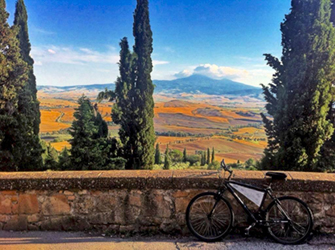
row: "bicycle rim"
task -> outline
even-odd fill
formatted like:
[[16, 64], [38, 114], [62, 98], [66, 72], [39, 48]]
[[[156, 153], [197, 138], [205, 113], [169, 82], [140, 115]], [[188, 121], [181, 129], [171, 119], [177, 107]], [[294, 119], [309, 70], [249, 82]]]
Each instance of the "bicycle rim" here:
[[310, 233], [313, 224], [312, 217], [310, 210], [305, 203], [298, 199], [293, 197], [282, 197], [278, 199], [280, 203], [272, 203], [269, 208], [266, 216], [266, 220], [268, 223], [268, 230], [270, 235], [277, 241], [281, 243], [288, 244], [297, 244], [303, 242], [307, 238]]
[[192, 199], [187, 209], [186, 218], [188, 226], [191, 232], [197, 237], [202, 240], [207, 241], [215, 241], [223, 237], [228, 234], [232, 225], [233, 217], [231, 207], [227, 201], [214, 193], [204, 193], [199, 195]]

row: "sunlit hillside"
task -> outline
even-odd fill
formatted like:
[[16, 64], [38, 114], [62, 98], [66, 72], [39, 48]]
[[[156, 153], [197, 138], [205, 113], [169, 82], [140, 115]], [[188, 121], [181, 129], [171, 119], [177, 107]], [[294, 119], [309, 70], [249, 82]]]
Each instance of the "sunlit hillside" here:
[[[222, 96], [212, 96], [201, 94], [192, 94], [184, 94], [174, 97], [168, 94], [159, 94], [154, 96], [156, 101], [154, 110], [155, 114], [154, 123], [157, 136], [157, 141], [161, 146], [162, 153], [168, 144], [171, 149], [183, 150], [185, 147], [190, 155], [214, 146], [217, 160], [224, 158], [229, 162], [245, 161], [250, 158], [260, 159], [262, 155], [263, 150], [266, 146], [266, 137], [262, 126], [260, 114], [262, 110], [263, 104], [260, 100], [249, 97], [237, 96], [229, 98]], [[66, 93], [47, 93], [39, 91], [39, 99], [41, 103], [41, 138], [51, 143], [56, 150], [60, 151], [65, 147], [70, 147], [69, 140], [71, 137], [67, 130], [69, 129], [74, 118], [73, 115], [77, 106], [76, 100], [83, 94], [73, 91]], [[104, 102], [98, 104], [99, 110], [104, 118], [108, 123], [110, 136], [118, 136], [118, 126], [113, 124], [110, 115], [112, 107], [112, 103]], [[92, 93], [88, 91], [86, 94], [95, 102], [96, 90]]]

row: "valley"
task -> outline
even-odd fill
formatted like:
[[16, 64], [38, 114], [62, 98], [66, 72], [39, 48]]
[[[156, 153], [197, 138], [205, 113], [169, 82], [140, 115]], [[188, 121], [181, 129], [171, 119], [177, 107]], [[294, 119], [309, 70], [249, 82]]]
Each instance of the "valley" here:
[[[215, 147], [215, 160], [225, 158], [228, 163], [243, 162], [250, 158], [260, 159], [267, 144], [260, 113], [264, 111], [264, 101], [252, 95], [211, 95], [203, 93], [171, 93], [165, 91], [154, 94], [155, 104], [154, 111], [155, 115], [154, 124], [157, 138], [162, 154], [168, 144], [170, 149], [187, 150], [188, 154], [192, 154]], [[93, 103], [100, 89], [85, 87], [77, 87], [61, 91], [48, 88], [40, 88], [38, 95], [41, 111], [41, 123], [40, 130], [41, 138], [50, 143], [57, 151], [61, 151], [64, 147], [71, 148], [68, 141], [72, 138], [68, 132], [74, 117], [75, 108], [79, 106], [75, 101], [83, 94], [91, 98]], [[113, 103], [103, 102], [98, 104], [99, 110], [103, 117], [109, 124], [109, 136], [118, 137], [118, 126], [113, 123], [110, 115]]]

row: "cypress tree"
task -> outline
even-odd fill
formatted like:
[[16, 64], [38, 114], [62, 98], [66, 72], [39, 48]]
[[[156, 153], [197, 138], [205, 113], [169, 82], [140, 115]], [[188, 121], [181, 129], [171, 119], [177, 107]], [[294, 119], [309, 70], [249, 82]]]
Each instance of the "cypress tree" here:
[[170, 159], [168, 144], [165, 152], [165, 157], [163, 169], [165, 170], [169, 170], [171, 165], [171, 157]]
[[115, 89], [115, 103], [112, 110], [112, 118], [113, 122], [120, 125], [119, 136], [123, 146], [123, 157], [127, 160], [126, 165], [126, 169], [131, 169], [135, 168], [134, 151], [136, 144], [135, 142], [136, 140], [137, 129], [134, 121], [135, 119], [134, 113], [135, 107], [134, 98], [132, 98], [133, 88], [133, 83], [134, 73], [132, 68], [132, 64], [133, 60], [131, 52], [129, 50], [129, 46], [127, 38], [123, 38], [120, 43], [121, 48], [120, 53], [119, 69], [120, 75], [117, 79]]
[[25, 5], [23, 0], [18, 0], [16, 4], [16, 8], [14, 20], [14, 27], [18, 30], [17, 37], [19, 41], [20, 53], [23, 60], [27, 63], [28, 71], [28, 78], [23, 87], [18, 94], [19, 99], [18, 104], [18, 111], [22, 116], [22, 121], [19, 123], [23, 141], [17, 145], [22, 145], [20, 159], [17, 159], [19, 167], [19, 170], [36, 170], [41, 169], [43, 164], [42, 157], [42, 149], [39, 138], [40, 112], [39, 107], [39, 103], [37, 99], [36, 79], [34, 75], [33, 68], [34, 62], [30, 55], [31, 45], [29, 40], [28, 27], [27, 21], [28, 17]]
[[186, 148], [184, 148], [183, 153], [183, 162], [187, 162], [187, 153]]
[[210, 155], [210, 150], [208, 147], [207, 152], [207, 162], [205, 162], [209, 165], [210, 164], [210, 160], [211, 154]]
[[276, 72], [273, 77], [272, 83], [268, 86], [263, 86], [264, 94], [267, 102], [266, 109], [273, 120], [262, 114], [268, 139], [268, 146], [265, 151], [265, 157], [262, 162], [264, 168], [275, 168], [295, 170], [313, 171], [318, 170], [318, 163], [320, 159], [320, 149], [333, 133], [333, 126], [327, 117], [332, 97], [331, 88], [334, 77], [335, 34], [333, 25], [330, 21], [331, 11], [331, 0], [293, 0], [291, 12], [281, 25], [283, 50], [281, 61], [269, 54], [265, 54], [267, 62]]
[[17, 94], [22, 88], [27, 79], [27, 64], [21, 59], [19, 45], [17, 38], [17, 28], [10, 28], [7, 19], [9, 15], [5, 10], [6, 6], [4, 0], [0, 0], [0, 73], [0, 153], [0, 171], [15, 171], [19, 170], [19, 164], [22, 153], [20, 149], [22, 148], [24, 139], [20, 129], [20, 123], [24, 121], [24, 117], [18, 112], [18, 105], [19, 99]]
[[151, 169], [154, 162], [154, 150], [155, 136], [153, 120], [154, 116], [154, 103], [153, 96], [154, 86], [151, 79], [151, 74], [153, 66], [151, 56], [153, 49], [152, 42], [153, 44], [152, 33], [149, 18], [149, 7], [148, 0], [137, 0], [137, 5], [134, 16], [133, 34], [135, 38], [134, 52], [135, 54], [134, 60], [135, 60], [133, 71], [137, 75], [134, 79], [134, 91], [132, 92], [135, 114], [134, 120], [136, 131], [135, 145], [133, 153], [135, 168], [142, 169]]
[[213, 146], [212, 151], [211, 162], [212, 164], [215, 160], [215, 150]]
[[155, 158], [155, 164], [161, 164], [161, 156], [158, 142], [156, 145]]

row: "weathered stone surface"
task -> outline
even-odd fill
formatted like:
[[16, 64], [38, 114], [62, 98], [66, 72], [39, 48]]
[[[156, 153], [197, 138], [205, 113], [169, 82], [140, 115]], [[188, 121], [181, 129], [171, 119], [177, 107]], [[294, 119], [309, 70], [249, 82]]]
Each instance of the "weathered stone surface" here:
[[6, 230], [20, 231], [27, 230], [28, 223], [27, 222], [27, 217], [23, 215], [13, 215], [4, 226], [3, 229]]
[[31, 214], [38, 213], [40, 209], [39, 206], [38, 199], [37, 201], [37, 196], [34, 194], [21, 194], [23, 195], [19, 195], [18, 204], [18, 213], [21, 214]]
[[75, 195], [73, 194], [75, 193], [65, 190], [64, 193], [64, 195], [71, 196]]
[[0, 196], [0, 214], [11, 214], [12, 210], [11, 208], [12, 204], [12, 202], [10, 198], [4, 196]]
[[[20, 173], [0, 175], [0, 190], [10, 182], [14, 190], [0, 191], [0, 229], [9, 230], [74, 230], [79, 231], [88, 230], [134, 232], [138, 231], [152, 233], [156, 232], [189, 234], [186, 226], [185, 212], [190, 200], [199, 193], [213, 190], [218, 184], [218, 179], [214, 176], [201, 178], [201, 174], [205, 174], [209, 171], [86, 171], [81, 172], [68, 172], [34, 173], [28, 178]], [[315, 227], [317, 231], [335, 233], [335, 196], [333, 187], [335, 182], [334, 175], [307, 173], [303, 174], [290, 173], [294, 179], [274, 184], [273, 188], [278, 196], [289, 195], [301, 198], [310, 206], [315, 216]], [[258, 171], [253, 172], [237, 171], [237, 178], [245, 182], [260, 185], [265, 182], [263, 173]], [[229, 194], [225, 193], [233, 208], [239, 225], [245, 224], [247, 217], [241, 207]], [[14, 186], [19, 182], [21, 186]]]
[[93, 197], [87, 196], [81, 196], [74, 205], [74, 210], [75, 214], [86, 214], [93, 213], [95, 206]]
[[327, 211], [326, 209], [326, 215], [333, 217], [335, 217], [335, 205], [331, 206]]
[[40, 221], [42, 216], [39, 214], [33, 214], [35, 215], [30, 215], [27, 217], [27, 221], [30, 223], [34, 223]]
[[56, 194], [46, 198], [42, 205], [42, 213], [45, 215], [56, 215], [69, 214], [71, 210], [71, 209], [66, 196], [62, 194]]
[[176, 212], [179, 213], [185, 213], [190, 200], [189, 200], [185, 198], [177, 198], [175, 201]]

